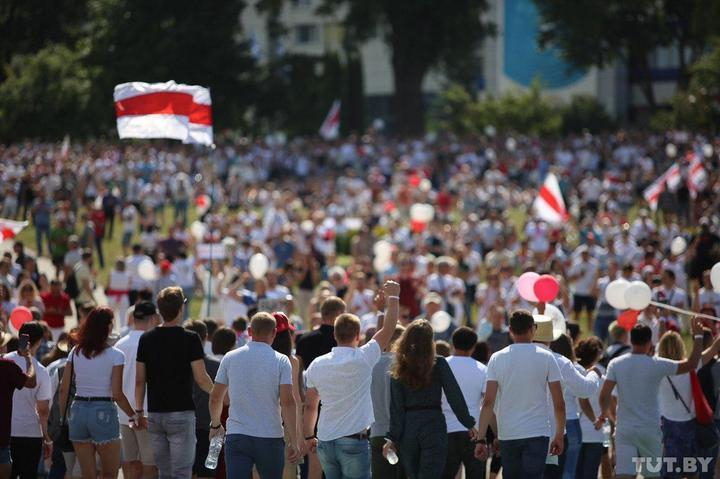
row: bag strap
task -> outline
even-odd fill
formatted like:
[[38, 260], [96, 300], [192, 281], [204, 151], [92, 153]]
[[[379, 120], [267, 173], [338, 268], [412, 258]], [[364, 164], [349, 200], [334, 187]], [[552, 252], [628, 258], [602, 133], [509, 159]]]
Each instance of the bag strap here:
[[680, 401], [688, 413], [688, 414], [692, 414], [689, 408], [676, 388], [671, 380], [669, 376], [666, 377], [666, 378], [670, 385], [672, 389], [676, 399]]
[[71, 390], [75, 384], [75, 374], [73, 362], [73, 358], [74, 352], [71, 352], [69, 358], [68, 362], [66, 365], [67, 368], [69, 364], [71, 375], [71, 383], [68, 389], [68, 395], [66, 401], [66, 405], [62, 417], [63, 420], [66, 420], [67, 418], [69, 407], [71, 400], [70, 395], [71, 397]]

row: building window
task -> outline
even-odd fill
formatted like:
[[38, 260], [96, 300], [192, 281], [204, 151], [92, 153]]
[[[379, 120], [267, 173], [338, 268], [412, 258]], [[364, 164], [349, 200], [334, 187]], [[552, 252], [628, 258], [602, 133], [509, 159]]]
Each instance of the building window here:
[[295, 27], [295, 37], [296, 43], [301, 44], [309, 44], [314, 43], [318, 41], [318, 26], [309, 24], [305, 24], [303, 25], [299, 25]]

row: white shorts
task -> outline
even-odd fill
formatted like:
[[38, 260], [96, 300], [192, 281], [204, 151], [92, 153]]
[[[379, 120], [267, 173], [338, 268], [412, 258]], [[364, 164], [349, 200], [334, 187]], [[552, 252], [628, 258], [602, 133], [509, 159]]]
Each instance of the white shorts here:
[[141, 461], [144, 466], [151, 466], [155, 465], [152, 447], [148, 431], [131, 428], [127, 425], [120, 425], [120, 430], [123, 458], [123, 462]]
[[663, 451], [662, 440], [662, 434], [660, 430], [636, 429], [629, 431], [617, 431], [615, 441], [615, 452], [616, 460], [615, 475], [629, 475], [634, 476], [639, 473], [642, 473], [643, 477], [660, 477], [660, 471], [654, 472], [647, 471], [646, 466], [647, 462], [643, 460], [640, 472], [638, 469], [639, 464], [632, 459], [640, 457], [651, 459], [651, 464], [657, 464], [661, 460]]

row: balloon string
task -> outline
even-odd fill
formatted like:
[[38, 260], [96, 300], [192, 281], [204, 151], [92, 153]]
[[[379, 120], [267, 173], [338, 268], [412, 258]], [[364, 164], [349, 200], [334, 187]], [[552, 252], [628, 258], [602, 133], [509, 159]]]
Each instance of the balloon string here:
[[692, 311], [686, 310], [676, 307], [662, 303], [651, 301], [650, 304], [654, 306], [676, 312], [682, 314], [690, 316], [694, 316], [720, 322], [720, 318], [705, 314], [701, 313], [697, 313]]

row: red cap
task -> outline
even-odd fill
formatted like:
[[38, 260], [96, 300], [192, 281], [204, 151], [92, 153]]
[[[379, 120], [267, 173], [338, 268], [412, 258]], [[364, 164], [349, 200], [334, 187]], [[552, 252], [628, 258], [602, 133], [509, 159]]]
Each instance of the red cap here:
[[284, 313], [280, 312], [273, 312], [272, 315], [276, 321], [276, 333], [280, 333], [286, 331], [286, 330], [295, 331], [296, 328], [290, 323], [288, 317]]
[[160, 269], [163, 271], [167, 271], [171, 269], [172, 263], [168, 260], [167, 259], [160, 262]]

